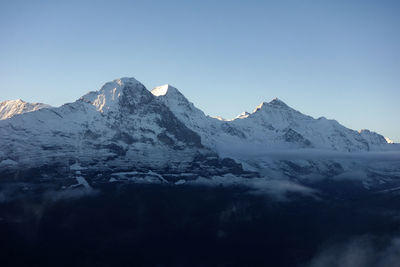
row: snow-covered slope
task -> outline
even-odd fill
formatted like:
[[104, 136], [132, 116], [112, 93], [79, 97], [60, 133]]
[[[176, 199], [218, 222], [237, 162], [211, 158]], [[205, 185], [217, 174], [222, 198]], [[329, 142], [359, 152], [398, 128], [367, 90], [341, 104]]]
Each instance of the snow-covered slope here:
[[[107, 83], [98, 91], [90, 92], [76, 101], [57, 108], [44, 108], [0, 121], [0, 173], [11, 173], [15, 176], [22, 176], [27, 171], [41, 174], [50, 172], [57, 173], [62, 177], [67, 173], [80, 174], [84, 171], [97, 174], [108, 173], [108, 180], [129, 179], [140, 176], [147, 181], [178, 181], [203, 177], [231, 174], [243, 177], [277, 177], [281, 175], [288, 177], [309, 177], [316, 174], [326, 177], [331, 175], [340, 176], [345, 172], [357, 169], [363, 172], [379, 161], [373, 173], [383, 170], [400, 173], [398, 161], [389, 160], [391, 165], [381, 165], [382, 160], [374, 161], [377, 157], [375, 153], [379, 153], [391, 150], [400, 150], [398, 144], [390, 144], [382, 135], [366, 130], [358, 132], [340, 125], [337, 121], [324, 118], [315, 119], [291, 108], [279, 99], [261, 103], [252, 113], [244, 113], [231, 120], [219, 119], [207, 116], [175, 88], [169, 85], [164, 85], [149, 91], [139, 82], [133, 78], [122, 78]], [[369, 156], [365, 157], [367, 151]]]
[[268, 103], [265, 102], [261, 104], [250, 114], [243, 118], [234, 119], [231, 123], [236, 128], [244, 133], [245, 138], [251, 142], [258, 143], [264, 149], [299, 148], [307, 148], [322, 149], [340, 151], [365, 151], [385, 149], [387, 143], [381, 135], [375, 133], [363, 131], [359, 132], [346, 128], [334, 120], [329, 120], [323, 117], [315, 119], [291, 108], [282, 101], [277, 98]]
[[14, 100], [4, 101], [0, 103], [0, 120], [7, 119], [19, 114], [21, 114], [38, 110], [44, 108], [50, 108], [50, 106], [42, 103], [29, 103], [24, 101], [20, 99], [16, 99], [18, 100]]
[[234, 156], [238, 154], [275, 150], [308, 148], [349, 152], [354, 151], [387, 150], [387, 143], [384, 137], [376, 133], [365, 130], [359, 132], [346, 128], [334, 120], [329, 120], [323, 117], [315, 119], [291, 108], [279, 99], [275, 99], [268, 103], [263, 101], [251, 114], [246, 112], [231, 120], [223, 120], [207, 116], [184, 97], [176, 88], [166, 85], [154, 89], [152, 93], [168, 106], [175, 115], [191, 129], [199, 133], [202, 138], [203, 144], [227, 156]]
[[[351, 177], [376, 177], [376, 173], [384, 173], [384, 177], [400, 176], [400, 148], [398, 144], [391, 144], [381, 135], [367, 130], [355, 131], [345, 127], [334, 120], [329, 120], [323, 117], [315, 119], [291, 108], [279, 99], [261, 103], [252, 113], [245, 112], [231, 120], [226, 120], [207, 116], [190, 102], [175, 88], [171, 86], [156, 87], [152, 92], [161, 101], [166, 104], [183, 123], [201, 136], [202, 144], [216, 152], [222, 157], [232, 158], [241, 163], [249, 170], [258, 172], [265, 177], [279, 177], [293, 179], [316, 177], [346, 177], [347, 173]], [[398, 151], [393, 154], [389, 151]]]
[[133, 78], [122, 78], [105, 84], [99, 91], [89, 93], [73, 103], [66, 104], [58, 108], [44, 109], [0, 121], [0, 168], [6, 169], [25, 169], [57, 165], [58, 170], [69, 170], [71, 165], [78, 164], [92, 170], [124, 170], [141, 169], [162, 171], [167, 170], [171, 173], [190, 171], [196, 173], [213, 173], [212, 165], [219, 166], [214, 172], [226, 171], [230, 168], [240, 169], [240, 165], [219, 159], [215, 153], [203, 146], [199, 135], [185, 126], [171, 111], [165, 104], [157, 100], [143, 85]]

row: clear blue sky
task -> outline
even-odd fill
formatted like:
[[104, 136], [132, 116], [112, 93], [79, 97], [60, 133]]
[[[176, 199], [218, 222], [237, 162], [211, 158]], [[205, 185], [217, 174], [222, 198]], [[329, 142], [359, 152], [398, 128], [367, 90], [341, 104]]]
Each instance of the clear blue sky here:
[[231, 118], [244, 111], [251, 111], [260, 103], [278, 97], [294, 108], [315, 117], [323, 116], [335, 119], [346, 126], [355, 129], [368, 128], [400, 142], [400, 1], [375, 0], [341, 1], [302, 0], [284, 1], [78, 1], [35, 1], [1, 0], [0, 7], [0, 100], [21, 98], [27, 101], [42, 102], [55, 105], [74, 101], [89, 90], [97, 90], [104, 82], [120, 77], [133, 76], [150, 88], [167, 83], [174, 85], [200, 108], [208, 114]]

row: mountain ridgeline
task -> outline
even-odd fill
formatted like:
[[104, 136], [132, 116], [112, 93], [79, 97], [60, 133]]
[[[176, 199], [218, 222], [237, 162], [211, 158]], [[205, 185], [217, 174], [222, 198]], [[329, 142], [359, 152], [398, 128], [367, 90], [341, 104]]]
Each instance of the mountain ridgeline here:
[[315, 119], [291, 108], [279, 99], [260, 104], [252, 113], [244, 113], [229, 121], [207, 116], [175, 88], [169, 85], [160, 86], [150, 91], [134, 78], [122, 78], [107, 83], [98, 91], [90, 92], [72, 103], [65, 104], [60, 107], [52, 107], [42, 104], [35, 104], [7, 101], [0, 104], [2, 115], [0, 122], [0, 173], [9, 178], [27, 178], [33, 174], [43, 178], [50, 177], [69, 177], [78, 174], [100, 180], [137, 178], [146, 181], [171, 182], [182, 182], [204, 178], [235, 176], [243, 179], [269, 177], [278, 173], [286, 177], [325, 175], [336, 176], [341, 175], [355, 166], [366, 174], [382, 169], [382, 166], [365, 165], [361, 159], [368, 155], [396, 153], [399, 149], [398, 144], [390, 144], [382, 135], [366, 130], [358, 132], [344, 127], [336, 121], [323, 118]]

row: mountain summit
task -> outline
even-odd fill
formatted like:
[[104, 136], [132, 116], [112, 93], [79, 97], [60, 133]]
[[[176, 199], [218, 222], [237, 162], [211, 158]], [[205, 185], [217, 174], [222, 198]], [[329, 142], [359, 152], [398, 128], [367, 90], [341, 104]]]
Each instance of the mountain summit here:
[[95, 106], [98, 111], [103, 112], [115, 112], [123, 105], [130, 101], [132, 105], [138, 105], [142, 103], [150, 102], [152, 98], [150, 92], [139, 82], [134, 78], [121, 78], [107, 83], [98, 91], [88, 93], [79, 99], [83, 101], [91, 104]]

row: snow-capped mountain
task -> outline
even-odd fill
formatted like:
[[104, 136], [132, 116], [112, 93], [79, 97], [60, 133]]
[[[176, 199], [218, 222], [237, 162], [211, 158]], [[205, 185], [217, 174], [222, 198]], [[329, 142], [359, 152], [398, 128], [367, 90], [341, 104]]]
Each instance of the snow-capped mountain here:
[[186, 127], [171, 111], [165, 104], [160, 101], [141, 84], [133, 78], [122, 78], [105, 84], [99, 91], [89, 93], [72, 103], [66, 104], [58, 108], [49, 108], [40, 110], [0, 121], [0, 168], [19, 170], [57, 166], [57, 171], [70, 171], [71, 167], [78, 165], [92, 171], [104, 171], [147, 170], [167, 171], [170, 173], [189, 172], [200, 174], [215, 173], [240, 170], [240, 165], [228, 160], [219, 159], [215, 153], [202, 145], [200, 135]]
[[275, 99], [268, 103], [263, 101], [252, 113], [244, 112], [232, 120], [224, 120], [207, 116], [190, 102], [174, 87], [166, 85], [151, 90], [153, 94], [169, 107], [174, 114], [191, 129], [201, 135], [203, 144], [216, 150], [221, 154], [233, 156], [237, 153], [242, 154], [244, 150], [257, 151], [262, 151], [286, 149], [310, 148], [339, 151], [360, 151], [383, 150], [387, 149], [387, 143], [384, 137], [376, 133], [365, 130], [359, 132], [346, 128], [334, 120], [329, 120], [323, 117], [315, 119], [291, 108], [279, 99]]
[[51, 106], [41, 103], [29, 103], [24, 101], [20, 99], [16, 99], [18, 100], [14, 100], [4, 101], [0, 103], [0, 120], [7, 119], [19, 114], [21, 114], [38, 110], [44, 108], [48, 108]]
[[354, 172], [368, 180], [372, 176], [376, 177], [376, 173], [381, 173], [384, 177], [396, 176], [400, 168], [400, 159], [398, 153], [394, 158], [389, 156], [390, 160], [382, 156], [394, 150], [400, 151], [400, 147], [387, 141], [382, 135], [367, 130], [355, 131], [345, 127], [334, 120], [329, 120], [323, 117], [315, 119], [291, 108], [279, 99], [275, 99], [270, 102], [262, 102], [252, 113], [245, 112], [233, 119], [229, 120], [207, 116], [190, 102], [174, 87], [167, 85], [155, 88], [152, 92], [159, 100], [166, 104], [171, 110], [186, 126], [199, 134], [204, 145], [215, 151], [222, 157], [232, 158], [241, 163], [248, 169], [259, 172], [261, 176], [270, 177], [296, 178], [295, 179], [315, 177], [345, 177], [349, 173], [354, 176]]
[[[184, 181], [201, 177], [211, 178], [216, 176], [233, 175], [244, 178], [253, 177], [267, 177], [281, 175], [286, 177], [337, 176], [355, 169], [364, 171], [374, 165], [357, 159], [361, 155], [400, 149], [397, 144], [390, 144], [382, 135], [366, 130], [358, 132], [340, 125], [337, 121], [324, 118], [315, 119], [291, 108], [279, 99], [261, 103], [252, 113], [243, 113], [234, 119], [228, 121], [207, 116], [174, 87], [166, 85], [155, 88], [150, 92], [134, 78], [122, 78], [107, 83], [98, 91], [90, 92], [72, 103], [68, 103], [58, 108], [43, 108], [6, 119], [0, 121], [0, 173], [6, 173], [21, 177], [35, 173], [39, 175], [58, 174], [62, 177], [69, 173], [74, 175], [86, 172], [108, 179], [140, 177], [152, 180], [165, 181]], [[375, 167], [374, 172], [384, 169], [396, 172], [396, 164]]]

